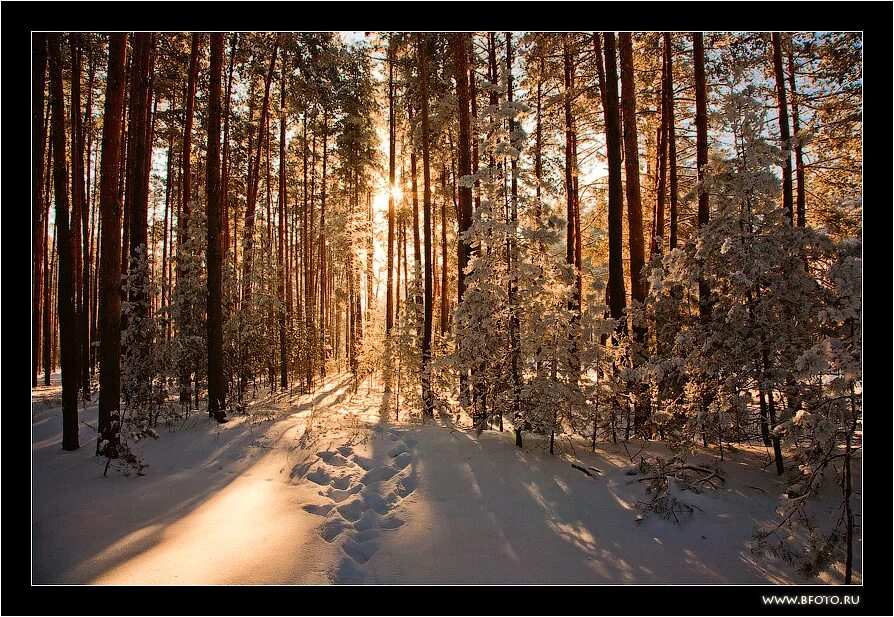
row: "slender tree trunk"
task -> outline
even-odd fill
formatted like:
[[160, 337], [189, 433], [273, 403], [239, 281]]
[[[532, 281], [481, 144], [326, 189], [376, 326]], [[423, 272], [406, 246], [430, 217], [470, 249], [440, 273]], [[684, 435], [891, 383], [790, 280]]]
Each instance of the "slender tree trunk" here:
[[79, 449], [78, 425], [78, 391], [77, 354], [78, 350], [74, 300], [74, 276], [72, 250], [69, 229], [69, 210], [68, 177], [66, 166], [66, 143], [64, 98], [62, 80], [62, 64], [59, 34], [50, 34], [48, 42], [48, 56], [50, 73], [54, 178], [54, 190], [56, 209], [56, 229], [59, 259], [58, 289], [57, 294], [62, 381], [63, 449], [69, 451]]
[[[544, 58], [541, 56], [539, 60], [539, 70], [537, 78], [535, 126], [535, 148], [534, 157], [535, 193], [536, 197], [535, 202], [535, 216], [538, 221], [542, 221], [543, 213], [542, 190], [543, 165], [542, 160], [543, 131], [542, 120], [543, 113], [542, 106], [542, 91], [545, 67]], [[538, 240], [538, 248], [541, 255], [545, 250], [545, 245], [542, 240]]]
[[[324, 110], [322, 157], [321, 194], [320, 226], [319, 235], [319, 256], [321, 289], [319, 294], [320, 308], [320, 326], [318, 337], [318, 348], [316, 353], [321, 360], [321, 376], [325, 377], [325, 338], [326, 332], [324, 328], [326, 311], [325, 298], [321, 284], [326, 281], [327, 269], [331, 265], [327, 263], [325, 239], [327, 171], [328, 159], [328, 110]], [[313, 222], [313, 217], [311, 217], [311, 227]]]
[[628, 240], [630, 259], [631, 300], [643, 303], [647, 290], [641, 273], [645, 262], [644, 247], [638, 142], [636, 119], [636, 104], [635, 81], [633, 71], [632, 34], [623, 32], [618, 35], [618, 41], [620, 56], [622, 91], [621, 102], [623, 113], [623, 133], [624, 149], [626, 153], [625, 162], [628, 223]]
[[85, 195], [81, 221], [82, 225], [83, 257], [81, 331], [81, 344], [82, 354], [81, 358], [82, 386], [83, 395], [86, 400], [90, 400], [91, 394], [91, 313], [93, 304], [91, 294], [92, 289], [91, 278], [93, 231], [91, 224], [91, 220], [95, 222], [95, 215], [91, 218], [91, 209], [90, 190], [91, 178], [90, 169], [92, 138], [92, 108], [93, 88], [95, 73], [92, 57], [88, 48], [88, 80], [87, 101], [80, 132], [82, 150], [86, 147], [86, 160], [84, 165], [85, 183]]
[[252, 279], [255, 216], [259, 184], [261, 157], [263, 150], [268, 115], [270, 86], [275, 66], [279, 40], [278, 39], [274, 43], [268, 71], [265, 80], [265, 88], [261, 113], [258, 125], [258, 135], [254, 161], [249, 173], [244, 230], [243, 249], [243, 264], [242, 303], [244, 308], [249, 309], [251, 302], [253, 284]]
[[573, 42], [569, 33], [564, 33], [563, 39], [564, 95], [563, 99], [565, 127], [565, 175], [567, 228], [566, 233], [566, 262], [574, 271], [575, 287], [569, 309], [580, 315], [582, 286], [579, 257], [580, 231], [578, 199], [576, 179], [577, 172], [576, 149], [576, 139], [572, 103], [575, 87], [574, 83]]
[[[850, 383], [850, 392], [851, 423], [846, 432], [846, 438], [844, 458], [844, 482], [843, 491], [846, 534], [845, 543], [846, 547], [845, 574], [844, 584], [848, 585], [852, 584], [853, 566], [853, 538], [855, 524], [851, 501], [853, 491], [852, 482], [852, 472], [851, 468], [853, 452], [853, 440], [858, 424], [859, 415], [856, 408], [854, 383]], [[853, 337], [853, 321], [851, 327]]]
[[610, 314], [613, 319], [619, 320], [623, 318], [626, 301], [624, 284], [622, 250], [623, 192], [621, 177], [621, 133], [618, 100], [618, 81], [614, 33], [607, 31], [604, 35], [605, 57], [605, 74], [606, 88], [604, 100], [605, 104], [604, 112], [605, 118], [606, 145], [608, 154], [608, 178], [609, 184], [608, 197], [609, 253], [609, 280], [608, 285]]
[[[169, 139], [166, 159], [167, 165], [164, 213], [162, 239], [162, 264], [161, 271], [162, 275], [161, 296], [161, 305], [166, 308], [170, 302], [169, 289], [169, 284], [167, 280], [168, 262], [168, 252], [169, 236], [168, 229], [171, 217], [171, 210], [172, 206], [171, 202], [173, 179], [173, 150], [174, 132], [169, 130]], [[163, 335], [166, 342], [168, 339], [168, 324], [170, 320], [166, 318]], [[173, 108], [174, 103], [172, 100], [170, 103]]]
[[665, 54], [667, 65], [667, 128], [670, 195], [670, 232], [669, 245], [671, 250], [676, 249], [678, 242], [678, 185], [675, 128], [673, 62], [673, 51], [671, 33], [667, 32], [664, 34]]
[[424, 308], [422, 354], [422, 387], [423, 409], [425, 417], [433, 417], [434, 411], [431, 387], [431, 365], [432, 307], [432, 263], [430, 164], [428, 94], [427, 53], [426, 46], [428, 42], [426, 35], [417, 33], [416, 42], [421, 100], [421, 134], [423, 157], [423, 223], [425, 256], [424, 269]]
[[[129, 259], [130, 267], [128, 300], [132, 307], [132, 313], [141, 324], [146, 324], [148, 319], [147, 273], [140, 265], [140, 261], [148, 258], [148, 178], [146, 171], [151, 153], [151, 145], [147, 140], [149, 117], [149, 101], [152, 95], [150, 85], [150, 67], [152, 43], [152, 34], [136, 33], [131, 75], [130, 145], [128, 149], [126, 198], [125, 203], [129, 218], [125, 223], [129, 228]], [[150, 339], [145, 327], [137, 327], [125, 353], [132, 358], [134, 366], [145, 366], [148, 358]], [[137, 376], [142, 388], [147, 388], [151, 374], [140, 372]]]
[[[50, 369], [55, 370], [59, 365], [58, 360], [59, 342], [58, 319], [58, 243], [58, 231], [54, 221], [53, 232], [53, 240], [50, 259], [50, 280], [47, 288], [53, 290], [51, 312], [51, 324], [49, 330], [51, 338], [51, 352]], [[50, 381], [48, 377], [45, 384], [50, 386]], [[54, 175], [47, 173], [48, 178]]]
[[447, 171], [446, 164], [442, 166], [441, 180], [442, 178], [442, 195], [440, 215], [441, 223], [441, 263], [440, 308], [440, 334], [443, 340], [447, 333], [449, 317], [449, 306], [447, 286], [448, 282], [447, 245], [447, 210], [446, 205], [449, 198], [447, 191]]
[[101, 236], [99, 282], [99, 293], [102, 309], [99, 313], [100, 363], [100, 380], [98, 429], [100, 437], [96, 452], [112, 458], [118, 457], [120, 418], [120, 373], [121, 297], [119, 291], [121, 284], [121, 253], [120, 232], [122, 225], [121, 203], [118, 198], [118, 172], [122, 147], [120, 126], [123, 122], [124, 92], [127, 34], [110, 34], [109, 39], [109, 54], [104, 112], [101, 163], [100, 198]]
[[[415, 142], [410, 146], [411, 180], [411, 187], [413, 210], [414, 269], [414, 280], [417, 281], [422, 273], [422, 263], [420, 243], [419, 224], [419, 210], [417, 176], [417, 160]], [[423, 299], [418, 285], [414, 297], [414, 303], [418, 306], [422, 305]], [[408, 96], [410, 130], [413, 131], [413, 106]], [[416, 334], [421, 338], [421, 330]]]
[[[510, 165], [511, 174], [510, 187], [509, 234], [507, 245], [507, 269], [508, 277], [507, 300], [509, 311], [509, 336], [511, 373], [513, 385], [513, 423], [515, 430], [515, 442], [517, 447], [522, 447], [523, 416], [521, 410], [521, 396], [522, 382], [520, 362], [520, 323], [517, 303], [514, 264], [518, 263], [518, 251], [516, 243], [516, 231], [518, 220], [518, 200], [517, 157], [512, 157]], [[510, 32], [506, 32], [506, 64], [507, 86], [507, 103], [511, 106], [514, 99], [512, 36]], [[514, 115], [510, 115], [508, 123], [510, 147], [521, 150], [515, 135], [516, 127]], [[499, 427], [502, 431], [502, 415]]]
[[[85, 343], [81, 337], [81, 324], [85, 309], [83, 293], [82, 224], [86, 206], [81, 109], [81, 59], [80, 36], [77, 32], [69, 35], [71, 63], [71, 95], [70, 120], [69, 125], [71, 134], [70, 159], [71, 203], [71, 222], [69, 228], [73, 274], [73, 288], [75, 328], [77, 333], [77, 345], [75, 363], [79, 381], [82, 374], [83, 347]], [[89, 398], [89, 379], [88, 389], [82, 392], [84, 398]]]
[[[477, 74], [475, 68], [477, 58], [474, 51], [471, 34], [469, 34], [468, 44], [469, 64], [469, 94], [471, 113], [470, 138], [472, 145], [472, 150], [471, 173], [477, 175], [479, 166], [479, 143], [477, 93]], [[474, 196], [474, 207], [476, 211], [480, 208], [480, 180], [476, 177], [473, 194]], [[474, 249], [470, 248], [470, 256]], [[469, 224], [471, 224], [471, 215], [469, 218]]]
[[[704, 50], [702, 33], [695, 32], [693, 36], [693, 45], [696, 95], [696, 132], [698, 199], [698, 228], [701, 229], [709, 223], [709, 197], [704, 185], [708, 159], [707, 126], [707, 93], [704, 63]], [[710, 315], [710, 291], [704, 277], [699, 276], [699, 314], [704, 321]]]
[[[222, 159], [221, 176], [221, 207], [223, 219], [223, 249], [224, 255], [230, 245], [229, 210], [230, 147], [229, 139], [232, 91], [236, 53], [239, 39], [239, 32], [233, 33], [229, 57], [229, 65], [224, 107]], [[233, 238], [236, 236], [234, 227]]]
[[280, 297], [283, 305], [279, 310], [280, 358], [280, 387], [285, 390], [288, 386], [288, 368], [287, 335], [286, 325], [289, 311], [291, 289], [286, 289], [284, 279], [288, 278], [284, 268], [285, 246], [285, 226], [288, 219], [288, 205], [286, 185], [286, 91], [286, 70], [283, 65], [280, 87], [280, 123], [278, 209], [278, 224], [277, 283], [279, 287]]
[[664, 246], [665, 200], [667, 190], [667, 162], [669, 113], [668, 96], [671, 94], [669, 90], [669, 59], [670, 55], [669, 42], [669, 33], [664, 33], [664, 39], [662, 59], [662, 85], [660, 103], [660, 115], [657, 145], [657, 168], [656, 201], [653, 219], [652, 236], [650, 251], [650, 259], [663, 252]]
[[396, 141], [395, 108], [395, 89], [393, 75], [395, 56], [395, 40], [394, 35], [390, 35], [388, 53], [388, 93], [389, 115], [389, 188], [388, 211], [387, 261], [386, 318], [386, 336], [390, 336], [394, 321], [394, 306], [393, 273], [394, 251], [395, 217], [394, 195], [395, 185]]
[[[123, 205], [123, 228], [122, 237], [121, 268], [122, 276], [126, 276], [128, 271], [128, 249], [129, 227], [127, 223], [129, 219], [128, 206], [125, 196], [129, 134], [127, 128], [130, 114], [127, 99], [131, 89], [128, 82], [133, 60], [132, 55], [127, 57], [126, 76], [124, 84], [126, 119], [122, 124], [121, 146], [122, 150], [120, 158], [118, 194], [119, 200]], [[122, 283], [120, 290], [122, 301], [126, 300], [126, 286]], [[126, 325], [126, 317], [122, 315], [122, 330]], [[133, 46], [133, 37], [131, 37], [131, 46]]]
[[[311, 238], [308, 225], [308, 212], [309, 202], [307, 128], [308, 118], [308, 109], [305, 103], [302, 125], [302, 165], [303, 175], [302, 192], [303, 196], [301, 214], [301, 258], [300, 285], [299, 297], [303, 298], [304, 311], [303, 315], [305, 339], [310, 336], [309, 327], [314, 309], [311, 303], [311, 298], [307, 283], [309, 278], [310, 264], [310, 252]], [[313, 352], [307, 349], [304, 353], [308, 356]], [[322, 270], [322, 260], [320, 264]]]
[[794, 57], [794, 42], [790, 34], [788, 49], [788, 74], [791, 93], [792, 121], [792, 126], [795, 139], [795, 148], [796, 208], [796, 225], [803, 228], [806, 224], [806, 203], [805, 174], [803, 156], [803, 148], [800, 133], [801, 129], [800, 122], [796, 76]]
[[366, 239], [366, 323], [371, 322], [373, 308], [375, 305], [375, 301], [373, 285], [374, 248], [373, 239], [372, 198], [371, 191], [367, 190], [366, 227], [365, 231]]
[[[47, 160], [44, 177], [43, 220], [42, 230], [43, 244], [43, 249], [42, 253], [43, 261], [42, 339], [42, 357], [44, 373], [44, 385], [49, 386], [51, 382], [52, 362], [52, 339], [53, 335], [51, 318], [53, 289], [51, 285], [51, 270], [49, 255], [53, 248], [50, 244], [49, 235], [49, 213], [52, 160], [52, 142], [47, 149]], [[45, 123], [49, 126], [49, 117]]]
[[[185, 100], [186, 105], [181, 160], [181, 188], [178, 219], [177, 250], [178, 257], [176, 271], [177, 285], [185, 285], [183, 264], [186, 260], [185, 248], [192, 207], [192, 137], [199, 64], [199, 57], [202, 34], [192, 33], [187, 89]], [[191, 368], [185, 361], [179, 368], [179, 399], [181, 404], [188, 405], [191, 397], [190, 386]], [[179, 321], [178, 327], [181, 332], [189, 331], [191, 316], [187, 310], [181, 310], [176, 314]]]
[[773, 60], [777, 95], [778, 123], [780, 131], [781, 147], [783, 155], [783, 207], [791, 224], [794, 224], [794, 213], [792, 191], [791, 139], [788, 115], [788, 107], [786, 98], [785, 75], [783, 68], [781, 33], [773, 32], [772, 37]]
[[401, 295], [400, 291], [401, 277], [401, 251], [403, 246], [404, 236], [404, 219], [402, 213], [397, 219], [397, 230], [395, 264], [396, 271], [395, 282], [394, 314], [396, 319], [400, 311]]
[[212, 33], [210, 44], [210, 65], [208, 111], [207, 180], [207, 295], [208, 405], [209, 416], [221, 422], [226, 420], [226, 381], [223, 368], [222, 291], [221, 287], [223, 250], [221, 227], [225, 222], [225, 213], [221, 207], [220, 162], [221, 104], [221, 76], [224, 40], [222, 33]]
[[46, 240], [44, 217], [43, 185], [44, 179], [44, 158], [47, 128], [44, 115], [44, 102], [46, 82], [47, 56], [46, 41], [48, 35], [34, 32], [32, 42], [32, 223], [32, 388], [38, 385], [42, 323], [41, 314], [41, 304], [48, 300], [42, 296], [49, 296], [48, 290], [43, 286], [43, 269]]
[[[457, 84], [457, 98], [459, 122], [458, 151], [458, 174], [461, 178], [471, 174], [470, 147], [471, 134], [469, 69], [468, 58], [470, 39], [469, 33], [456, 33], [451, 36], [455, 76]], [[472, 187], [461, 184], [458, 189], [459, 207], [458, 211], [457, 252], [458, 263], [457, 278], [457, 303], [462, 302], [466, 286], [465, 273], [470, 257], [470, 245], [468, 240], [462, 237], [471, 226], [472, 210]]]

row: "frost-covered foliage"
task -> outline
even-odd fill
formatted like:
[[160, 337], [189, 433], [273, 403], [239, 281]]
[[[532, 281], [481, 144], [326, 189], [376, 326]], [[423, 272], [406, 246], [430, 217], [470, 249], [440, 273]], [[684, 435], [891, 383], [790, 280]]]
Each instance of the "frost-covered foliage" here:
[[[489, 418], [511, 418], [517, 435], [524, 430], [551, 436], [550, 445], [563, 433], [593, 434], [598, 408], [598, 376], [607, 355], [600, 348], [600, 341], [611, 326], [603, 317], [604, 304], [593, 297], [586, 298], [580, 313], [571, 306], [575, 283], [573, 269], [565, 263], [561, 245], [566, 223], [561, 217], [541, 214], [544, 206], [531, 192], [537, 181], [521, 156], [528, 139], [519, 122], [510, 135], [508, 119], [520, 120], [531, 109], [522, 101], [484, 106], [478, 119], [482, 163], [477, 173], [460, 179], [468, 187], [479, 181], [481, 200], [465, 237], [474, 252], [467, 270], [465, 294], [454, 316], [455, 340], [442, 364], [465, 376], [457, 398], [470, 410], [475, 425], [482, 429]], [[521, 189], [513, 196], [511, 162], [516, 161], [515, 179]], [[483, 89], [505, 90], [505, 85], [484, 83]]]
[[207, 275], [205, 266], [206, 236], [206, 222], [204, 210], [201, 199], [192, 205], [184, 239], [176, 254], [177, 280], [172, 294], [170, 310], [174, 325], [173, 337], [170, 342], [169, 359], [173, 378], [179, 383], [181, 402], [188, 405], [190, 400], [197, 397], [196, 389], [207, 364], [207, 331], [206, 322], [207, 300]]
[[[648, 361], [639, 369], [639, 377], [649, 389], [653, 407], [651, 423], [655, 435], [685, 443], [696, 441], [719, 444], [760, 438], [773, 449], [777, 472], [791, 475], [778, 526], [758, 531], [759, 544], [799, 565], [806, 576], [818, 574], [843, 555], [845, 534], [852, 526], [850, 468], [859, 436], [861, 377], [861, 246], [858, 240], [837, 241], [811, 227], [794, 227], [780, 205], [779, 150], [765, 139], [765, 111], [750, 86], [729, 88], [724, 106], [714, 120], [732, 136], [731, 151], [712, 160], [706, 184], [712, 203], [711, 221], [676, 249], [649, 265], [651, 290], [643, 308], [633, 311], [634, 319], [644, 319], [654, 334]], [[843, 514], [832, 527], [814, 520], [808, 500], [830, 483], [841, 486]], [[699, 297], [699, 280], [710, 290], [707, 300]], [[795, 461], [785, 463], [782, 450], [794, 451]]]
[[[823, 302], [818, 314], [817, 343], [800, 354], [794, 364], [794, 377], [799, 391], [801, 407], [791, 419], [774, 427], [773, 431], [796, 444], [796, 466], [789, 471], [787, 488], [778, 510], [781, 519], [778, 524], [756, 530], [756, 548], [772, 552], [794, 565], [807, 577], [817, 576], [837, 562], [850, 562], [851, 537], [859, 523], [853, 509], [852, 498], [859, 490], [852, 479], [852, 468], [859, 462], [862, 442], [862, 326], [861, 315], [862, 263], [860, 241], [839, 242], [818, 274], [823, 292]], [[840, 495], [833, 519], [811, 502], [811, 498], [837, 491]]]
[[422, 402], [421, 393], [421, 337], [423, 318], [423, 309], [421, 303], [414, 300], [422, 297], [420, 276], [416, 276], [409, 284], [407, 296], [401, 303], [396, 318], [394, 331], [392, 332], [393, 356], [393, 368], [398, 398], [395, 410], [396, 416], [421, 409]]
[[[137, 257], [130, 262], [127, 288], [129, 300], [122, 302], [122, 315], [127, 327], [122, 331], [121, 342], [124, 358], [122, 369], [122, 392], [125, 403], [125, 412], [121, 429], [121, 439], [124, 443], [128, 438], [139, 439], [144, 436], [156, 436], [153, 427], [157, 423], [158, 411], [166, 399], [165, 376], [166, 359], [164, 346], [159, 344], [158, 337], [162, 330], [162, 315], [152, 313], [149, 300], [155, 292], [155, 284], [151, 279], [144, 245], [135, 248]], [[136, 292], [136, 285], [142, 286], [142, 292]]]

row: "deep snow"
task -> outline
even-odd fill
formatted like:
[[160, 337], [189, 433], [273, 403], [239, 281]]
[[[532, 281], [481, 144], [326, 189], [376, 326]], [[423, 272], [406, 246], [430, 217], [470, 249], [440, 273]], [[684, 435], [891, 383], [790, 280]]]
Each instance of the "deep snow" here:
[[[593, 455], [583, 443], [562, 442], [562, 454], [550, 457], [543, 443], [528, 436], [523, 451], [515, 448], [509, 432], [473, 431], [444, 424], [390, 423], [380, 418], [382, 391], [362, 385], [356, 395], [349, 392], [350, 376], [335, 375], [312, 395], [273, 395], [254, 404], [246, 415], [219, 426], [197, 411], [175, 428], [136, 446], [148, 466], [143, 477], [103, 476], [103, 464], [95, 455], [96, 403], [81, 411], [81, 449], [69, 453], [61, 450], [61, 417], [57, 385], [32, 392], [32, 583], [221, 584], [264, 583], [462, 583], [717, 584], [808, 583], [780, 561], [749, 551], [754, 525], [774, 519], [783, 482], [762, 468], [766, 454], [759, 448], [735, 449], [722, 465], [726, 478], [719, 491], [685, 496], [699, 508], [680, 526], [649, 513], [642, 517], [635, 504], [646, 497], [644, 483], [626, 473], [643, 444], [600, 444]], [[650, 444], [642, 453], [666, 453], [661, 444]], [[715, 457], [705, 452], [691, 461], [710, 464]], [[570, 466], [600, 469], [591, 477]], [[832, 573], [821, 582], [841, 582], [841, 573]], [[861, 572], [858, 542], [856, 571]]]

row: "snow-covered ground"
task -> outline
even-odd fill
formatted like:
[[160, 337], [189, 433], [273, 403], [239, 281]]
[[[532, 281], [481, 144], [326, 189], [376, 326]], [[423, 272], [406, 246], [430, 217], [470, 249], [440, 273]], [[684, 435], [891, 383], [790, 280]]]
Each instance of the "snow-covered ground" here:
[[[664, 583], [677, 584], [808, 583], [779, 561], [749, 550], [755, 524], [773, 520], [782, 484], [770, 471], [762, 471], [762, 449], [736, 449], [722, 465], [726, 480], [717, 491], [687, 497], [697, 510], [679, 525], [649, 512], [642, 518], [635, 502], [646, 498], [644, 483], [626, 473], [642, 443], [599, 445], [594, 455], [582, 444], [562, 443], [563, 454], [551, 457], [542, 443], [528, 436], [524, 450], [515, 449], [510, 433], [472, 431], [444, 424], [388, 423], [380, 416], [383, 392], [364, 385], [352, 396], [347, 375], [335, 375], [312, 395], [274, 395], [255, 404], [248, 413], [220, 426], [198, 413], [136, 447], [148, 465], [144, 477], [103, 476], [103, 462], [95, 456], [96, 403], [81, 411], [81, 449], [62, 452], [58, 385], [32, 391], [32, 574], [34, 583], [124, 583], [129, 584], [232, 583]], [[661, 453], [661, 444], [650, 444], [642, 453]], [[570, 466], [599, 469], [591, 477]], [[693, 456], [692, 462], [712, 462], [713, 456]], [[841, 582], [834, 572], [822, 582]]]

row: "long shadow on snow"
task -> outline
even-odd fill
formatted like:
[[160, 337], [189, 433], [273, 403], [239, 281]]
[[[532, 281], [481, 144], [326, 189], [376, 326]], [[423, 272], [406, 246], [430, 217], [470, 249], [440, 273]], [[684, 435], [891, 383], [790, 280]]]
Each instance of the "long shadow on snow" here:
[[[417, 499], [424, 499], [431, 516], [432, 530], [415, 529], [419, 550], [410, 568], [401, 566], [378, 577], [380, 583], [530, 583], [626, 584], [637, 583], [767, 583], [769, 577], [752, 564], [746, 580], [729, 580], [730, 564], [714, 551], [716, 538], [706, 542], [700, 533], [659, 520], [636, 522], [635, 500], [642, 497], [642, 485], [634, 484], [607, 457], [585, 453], [581, 458], [607, 472], [593, 479], [571, 468], [566, 460], [530, 449], [517, 450], [506, 435], [487, 432], [475, 439], [474, 433], [444, 430], [442, 435], [426, 439], [426, 448], [417, 448], [418, 470], [426, 490]], [[441, 449], [450, 449], [448, 456], [436, 455]], [[662, 543], [658, 536], [679, 539]], [[401, 427], [410, 433], [422, 431]]]
[[[96, 405], [81, 413], [80, 448], [72, 453], [60, 449], [61, 438], [47, 434], [61, 427], [61, 409], [43, 410], [33, 418], [40, 426], [33, 436], [32, 457], [32, 582], [36, 584], [85, 583], [95, 579], [160, 543], [167, 527], [183, 518], [219, 493], [255, 463], [253, 454], [243, 455], [271, 424], [265, 423], [253, 426], [248, 423], [218, 427], [199, 414], [189, 419], [188, 426], [145, 444], [145, 458], [151, 463], [144, 477], [123, 477], [111, 471], [103, 478], [103, 460], [94, 456], [96, 432], [83, 423], [96, 420]], [[316, 404], [332, 394], [347, 381], [341, 379], [324, 386], [314, 400]], [[63, 483], [41, 483], [40, 478], [55, 475], [68, 476]], [[43, 420], [56, 414], [60, 416], [56, 429]], [[165, 449], [176, 457], [177, 466], [166, 464]], [[311, 404], [307, 402], [287, 409], [289, 414]], [[196, 438], [195, 431], [209, 433]], [[95, 533], [83, 533], [86, 528]]]

